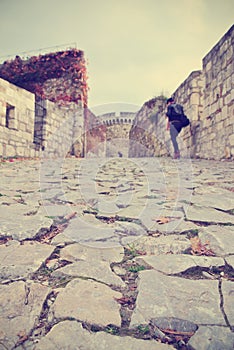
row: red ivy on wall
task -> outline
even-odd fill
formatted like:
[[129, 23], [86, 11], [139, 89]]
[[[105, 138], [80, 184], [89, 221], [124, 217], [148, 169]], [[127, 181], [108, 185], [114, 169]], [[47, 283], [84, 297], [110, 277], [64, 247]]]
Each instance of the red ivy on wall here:
[[[45, 55], [33, 56], [27, 60], [22, 60], [18, 55], [14, 60], [6, 61], [0, 66], [0, 77], [41, 97], [63, 105], [71, 102], [78, 103], [78, 101], [83, 100], [84, 107], [87, 107], [87, 92], [88, 92], [86, 64], [83, 51], [75, 49], [70, 49], [70, 50], [47, 54]], [[48, 93], [48, 85], [46, 88], [46, 83], [55, 87], [54, 91]]]

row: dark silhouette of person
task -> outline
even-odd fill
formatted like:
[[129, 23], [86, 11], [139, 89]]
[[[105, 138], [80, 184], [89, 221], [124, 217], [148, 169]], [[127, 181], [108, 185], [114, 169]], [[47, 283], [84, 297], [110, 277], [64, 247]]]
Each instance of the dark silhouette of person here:
[[182, 124], [180, 119], [180, 115], [184, 115], [183, 107], [175, 102], [174, 98], [170, 97], [172, 98], [167, 99], [167, 109], [166, 116], [168, 117], [167, 130], [170, 130], [170, 135], [174, 150], [174, 159], [179, 159], [180, 157], [180, 153], [177, 140], [177, 137], [180, 132], [182, 128]]

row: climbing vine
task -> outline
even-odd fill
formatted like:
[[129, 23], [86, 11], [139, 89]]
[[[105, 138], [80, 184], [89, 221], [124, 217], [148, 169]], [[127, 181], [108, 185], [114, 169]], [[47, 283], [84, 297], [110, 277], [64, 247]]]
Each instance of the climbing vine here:
[[87, 78], [86, 63], [84, 57], [83, 51], [75, 49], [70, 49], [70, 50], [47, 54], [45, 55], [33, 56], [27, 60], [23, 60], [20, 56], [16, 56], [14, 60], [5, 61], [0, 67], [0, 77], [41, 97], [63, 105], [71, 102], [78, 103], [78, 101], [82, 100], [85, 107], [87, 106], [87, 90], [88, 92]]

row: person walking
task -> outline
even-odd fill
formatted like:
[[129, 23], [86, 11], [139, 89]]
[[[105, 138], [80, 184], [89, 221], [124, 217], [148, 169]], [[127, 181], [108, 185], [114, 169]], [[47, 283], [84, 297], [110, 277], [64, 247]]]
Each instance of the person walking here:
[[168, 119], [167, 126], [167, 130], [170, 130], [170, 135], [174, 150], [174, 159], [179, 159], [180, 157], [180, 152], [177, 140], [177, 137], [181, 130], [183, 126], [182, 125], [181, 119], [180, 117], [184, 115], [183, 107], [175, 102], [174, 98], [170, 97], [172, 98], [167, 99], [167, 110], [166, 115]]

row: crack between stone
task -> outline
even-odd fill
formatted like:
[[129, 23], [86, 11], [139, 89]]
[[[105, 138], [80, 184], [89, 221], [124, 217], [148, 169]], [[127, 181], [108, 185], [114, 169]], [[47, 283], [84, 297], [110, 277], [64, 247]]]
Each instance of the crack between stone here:
[[220, 277], [218, 285], [218, 290], [220, 297], [220, 309], [222, 314], [224, 318], [224, 320], [226, 324], [230, 329], [233, 333], [234, 332], [234, 328], [230, 323], [228, 319], [227, 315], [224, 308], [224, 297], [222, 291], [222, 280]]

